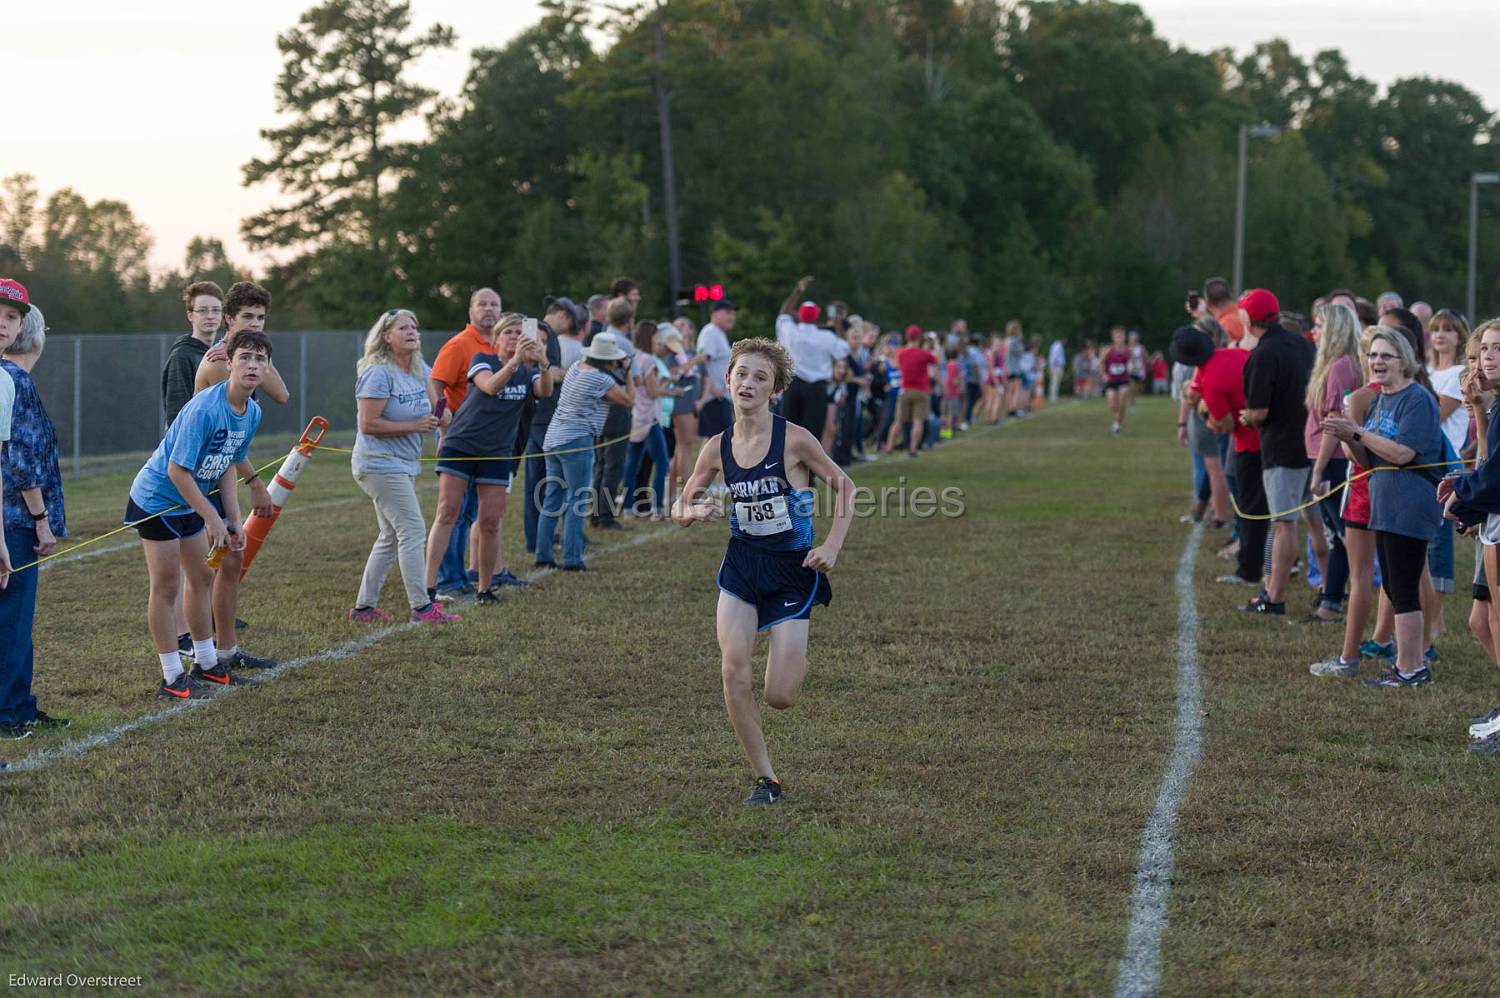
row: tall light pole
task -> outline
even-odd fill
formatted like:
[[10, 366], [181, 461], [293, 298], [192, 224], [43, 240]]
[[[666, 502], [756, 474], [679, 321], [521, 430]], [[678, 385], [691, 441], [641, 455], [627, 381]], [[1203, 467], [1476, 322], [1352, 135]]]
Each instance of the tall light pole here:
[[677, 302], [683, 291], [678, 226], [678, 208], [675, 183], [675, 170], [670, 111], [670, 93], [663, 69], [666, 58], [664, 27], [665, 7], [659, 0], [657, 8], [654, 29], [654, 45], [655, 65], [654, 80], [657, 104], [662, 161], [665, 215], [668, 245], [670, 297], [674, 314]]
[[1479, 321], [1476, 312], [1477, 256], [1478, 191], [1479, 184], [1500, 183], [1500, 173], [1492, 172], [1476, 172], [1471, 175], [1469, 210], [1468, 278], [1467, 285], [1467, 307], [1466, 316], [1471, 326]]
[[1243, 292], [1243, 269], [1247, 176], [1247, 155], [1248, 137], [1271, 137], [1280, 134], [1281, 127], [1265, 124], [1253, 126], [1240, 125], [1238, 134], [1237, 187], [1233, 263], [1233, 293], [1237, 296]]

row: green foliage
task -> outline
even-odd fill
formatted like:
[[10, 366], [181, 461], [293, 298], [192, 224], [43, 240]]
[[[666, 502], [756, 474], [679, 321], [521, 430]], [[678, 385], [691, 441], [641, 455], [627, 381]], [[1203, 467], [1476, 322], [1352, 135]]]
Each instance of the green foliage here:
[[276, 84], [276, 111], [292, 118], [286, 124], [260, 131], [274, 149], [270, 159], [253, 158], [242, 170], [246, 186], [274, 181], [292, 203], [270, 208], [245, 220], [241, 229], [251, 247], [322, 245], [334, 240], [361, 240], [379, 249], [386, 235], [381, 212], [390, 174], [401, 174], [412, 162], [412, 145], [387, 138], [389, 127], [423, 109], [438, 95], [403, 78], [408, 64], [430, 50], [453, 46], [453, 30], [436, 24], [419, 36], [408, 36], [412, 18], [408, 0], [326, 0], [303, 14], [297, 25], [277, 39], [285, 63]]
[[[251, 245], [284, 249], [267, 278], [277, 289], [277, 323], [365, 326], [371, 311], [399, 303], [415, 309], [429, 328], [457, 325], [474, 286], [497, 286], [508, 305], [535, 312], [544, 294], [591, 295], [622, 275], [641, 282], [646, 316], [672, 310], [655, 77], [669, 87], [685, 283], [722, 281], [741, 305], [740, 330], [765, 332], [793, 280], [812, 272], [819, 300], [840, 299], [887, 328], [966, 317], [981, 330], [1016, 317], [1044, 335], [1097, 339], [1115, 321], [1136, 325], [1159, 347], [1181, 319], [1180, 294], [1210, 275], [1231, 276], [1238, 126], [1266, 122], [1283, 133], [1249, 142], [1245, 283], [1271, 287], [1296, 311], [1335, 285], [1373, 295], [1388, 287], [1443, 305], [1461, 304], [1465, 292], [1468, 176], [1500, 167], [1493, 112], [1458, 83], [1408, 78], [1383, 91], [1354, 73], [1336, 49], [1301, 54], [1274, 36], [1242, 51], [1191, 52], [1164, 41], [1138, 5], [1095, 0], [664, 0], [665, 57], [655, 55], [655, 0], [544, 0], [541, 20], [501, 47], [475, 49], [463, 91], [447, 102], [405, 80], [405, 65], [454, 38], [443, 26], [415, 32], [407, 0], [320, 0], [279, 40], [285, 63], [275, 91], [284, 121], [264, 132], [273, 152], [245, 166], [246, 183], [275, 182], [285, 199], [243, 223]], [[180, 284], [236, 269], [205, 245], [189, 251], [183, 272], [145, 274], [149, 236], [121, 204], [59, 191], [44, 199], [28, 177], [0, 182], [0, 271], [29, 276], [74, 330], [95, 325], [105, 300], [110, 328], [175, 327]], [[1481, 313], [1500, 309], [1500, 188], [1481, 191], [1479, 299]], [[425, 140], [393, 142], [389, 127], [425, 112]]]

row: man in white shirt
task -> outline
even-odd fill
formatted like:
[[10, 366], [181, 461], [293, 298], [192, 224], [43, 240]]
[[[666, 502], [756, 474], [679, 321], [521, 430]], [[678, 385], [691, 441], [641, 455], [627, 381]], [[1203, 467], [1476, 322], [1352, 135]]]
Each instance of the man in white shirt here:
[[713, 303], [710, 310], [710, 322], [701, 329], [696, 340], [696, 350], [707, 358], [704, 368], [704, 381], [699, 414], [699, 437], [707, 439], [728, 429], [733, 421], [733, 407], [727, 396], [726, 378], [729, 367], [731, 348], [728, 333], [733, 330], [737, 316], [737, 306], [727, 298]]
[[789, 421], [806, 428], [817, 439], [821, 439], [827, 416], [827, 389], [834, 361], [849, 357], [849, 345], [835, 332], [815, 326], [820, 310], [815, 302], [796, 303], [814, 278], [807, 276], [799, 280], [784, 303], [776, 321], [777, 340], [791, 355], [794, 366], [794, 377], [783, 395], [781, 415]]
[[1048, 388], [1049, 401], [1054, 403], [1058, 401], [1061, 382], [1066, 365], [1065, 347], [1062, 340], [1058, 338], [1051, 342], [1048, 358], [1049, 390]]

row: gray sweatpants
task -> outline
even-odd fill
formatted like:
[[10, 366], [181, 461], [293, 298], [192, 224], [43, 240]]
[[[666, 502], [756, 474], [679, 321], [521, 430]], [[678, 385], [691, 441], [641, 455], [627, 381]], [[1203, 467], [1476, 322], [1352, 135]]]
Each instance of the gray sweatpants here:
[[379, 533], [366, 562], [356, 606], [378, 606], [380, 593], [393, 563], [398, 562], [408, 602], [413, 610], [428, 604], [425, 586], [425, 553], [426, 527], [415, 489], [415, 476], [399, 473], [355, 473], [355, 481], [373, 499]]

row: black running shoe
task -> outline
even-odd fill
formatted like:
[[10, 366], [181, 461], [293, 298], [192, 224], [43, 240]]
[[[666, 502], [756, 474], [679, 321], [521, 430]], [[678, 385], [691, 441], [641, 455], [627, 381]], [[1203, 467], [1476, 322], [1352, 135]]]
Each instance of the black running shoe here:
[[242, 682], [230, 669], [226, 663], [222, 661], [215, 665], [212, 669], [204, 670], [201, 666], [195, 665], [190, 673], [191, 679], [202, 683], [213, 684], [220, 686], [238, 685]]
[[743, 804], [751, 806], [771, 805], [779, 801], [783, 795], [782, 785], [777, 781], [767, 777], [760, 777], [756, 781], [752, 794], [744, 800]]
[[183, 672], [170, 684], [163, 679], [160, 683], [156, 697], [158, 699], [177, 700], [200, 699], [213, 695], [214, 691], [204, 684], [192, 680], [187, 672]]
[[244, 620], [236, 617], [234, 624], [235, 630], [245, 630], [250, 625]]
[[557, 562], [549, 560], [545, 561], [536, 561], [534, 565], [535, 569], [549, 569], [556, 570], [558, 566]]
[[490, 589], [486, 589], [477, 593], [475, 599], [476, 604], [481, 606], [496, 605], [501, 601], [494, 591]]
[[234, 670], [261, 670], [275, 668], [279, 664], [275, 660], [253, 656], [246, 653], [242, 650], [238, 650], [226, 660], [220, 658], [220, 664]]
[[1285, 616], [1285, 603], [1271, 603], [1263, 593], [1249, 603], [1236, 608], [1240, 611], [1260, 615], [1274, 615]]
[[33, 729], [29, 728], [23, 723], [7, 723], [0, 723], [0, 740], [21, 740], [29, 737], [34, 733]]
[[495, 575], [491, 581], [491, 588], [507, 587], [525, 587], [529, 585], [528, 582], [515, 576], [509, 569], [506, 569]]
[[56, 730], [66, 728], [72, 724], [70, 720], [51, 716], [44, 711], [38, 710], [37, 714], [29, 721], [24, 722], [24, 726], [34, 731]]
[[193, 641], [190, 634], [180, 634], [177, 640], [178, 650], [181, 655], [189, 659], [193, 659], [194, 653]]
[[575, 564], [566, 563], [561, 566], [561, 570], [567, 572], [581, 572], [590, 571], [589, 567], [586, 563], [580, 562]]

